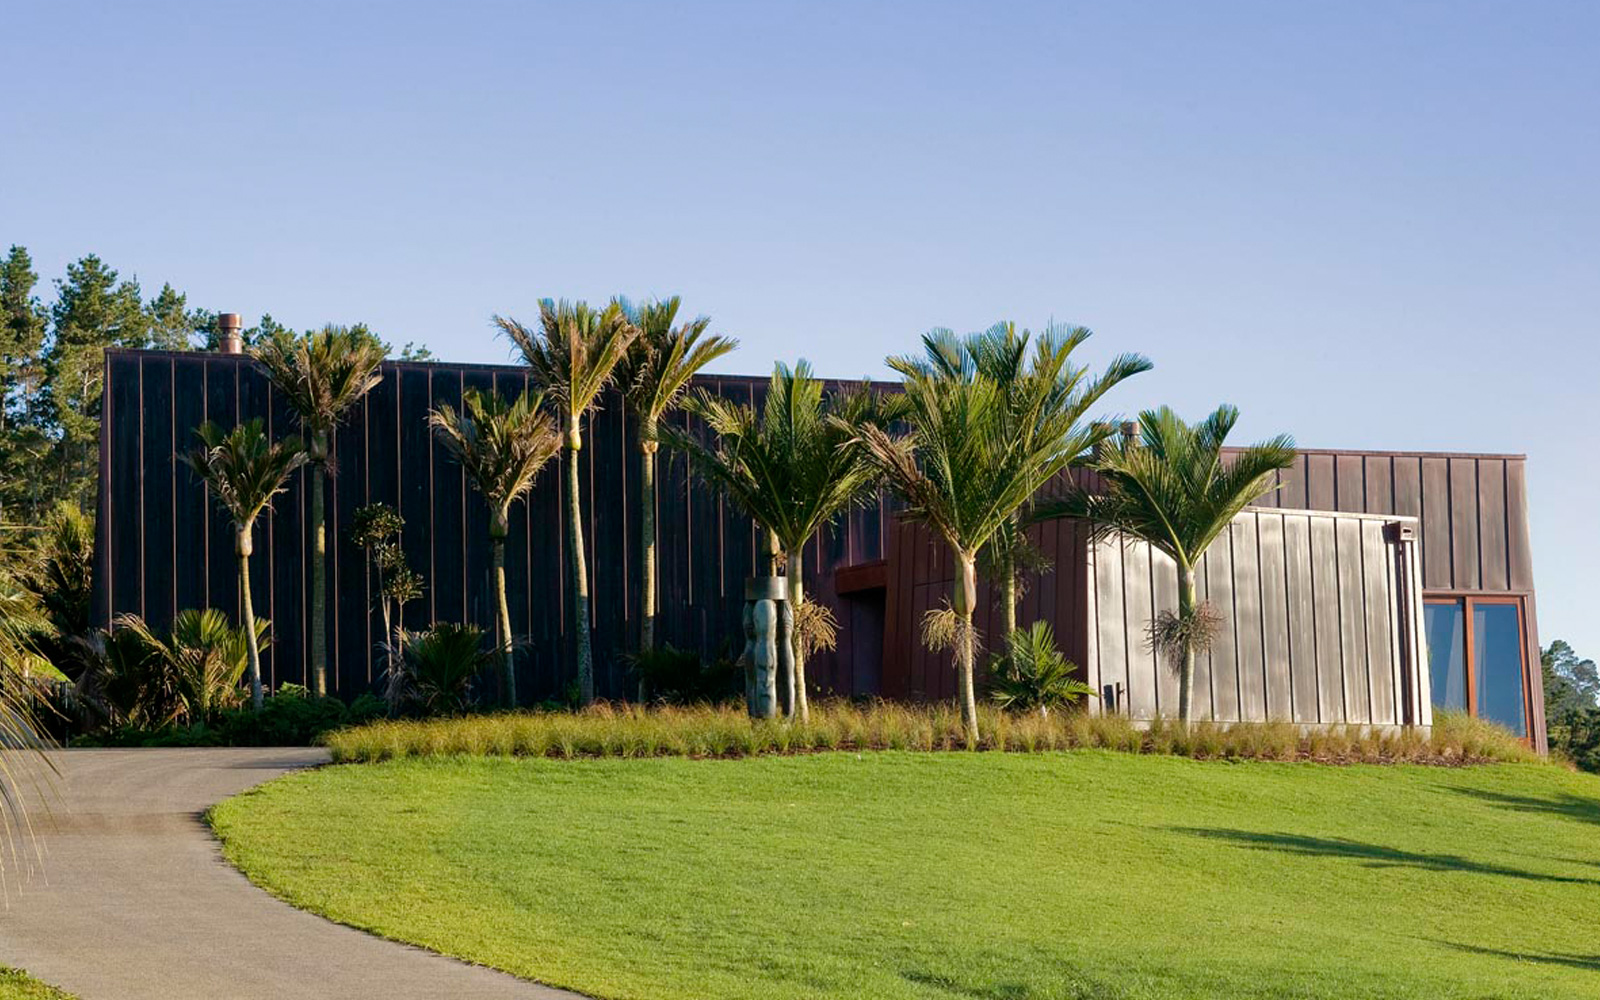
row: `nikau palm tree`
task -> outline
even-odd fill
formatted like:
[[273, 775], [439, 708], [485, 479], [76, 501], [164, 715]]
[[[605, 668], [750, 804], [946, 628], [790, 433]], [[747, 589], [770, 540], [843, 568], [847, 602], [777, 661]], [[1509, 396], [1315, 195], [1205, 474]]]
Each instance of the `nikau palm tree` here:
[[336, 471], [331, 464], [332, 434], [347, 412], [382, 379], [378, 369], [386, 354], [384, 345], [363, 328], [326, 327], [321, 331], [298, 336], [279, 330], [251, 349], [252, 356], [265, 367], [274, 387], [283, 394], [302, 431], [311, 472], [310, 530], [313, 543], [311, 571], [311, 688], [317, 696], [325, 695], [327, 689], [325, 478]]
[[579, 457], [582, 446], [581, 418], [596, 407], [600, 393], [610, 384], [638, 331], [617, 301], [597, 310], [586, 304], [541, 300], [539, 329], [529, 329], [513, 319], [496, 316], [493, 323], [520, 349], [538, 387], [557, 409], [566, 457], [566, 511], [569, 589], [576, 665], [581, 701], [589, 705], [595, 696], [590, 627], [589, 587], [582, 522]]
[[[934, 330], [924, 337], [924, 357], [912, 362], [945, 380], [968, 380], [981, 374], [999, 386], [1005, 404], [1001, 411], [1005, 435], [1018, 438], [1031, 432], [1038, 409], [1076, 408], [1079, 417], [1124, 379], [1153, 367], [1145, 357], [1130, 354], [1117, 357], [1101, 378], [1089, 381], [1087, 367], [1070, 363], [1071, 353], [1093, 334], [1088, 328], [1048, 324], [1039, 340], [1051, 346], [1045, 353], [1029, 352], [1033, 334], [1010, 321], [1000, 321], [984, 331], [959, 337], [947, 330]], [[999, 585], [1004, 643], [1016, 634], [1020, 571], [1028, 564], [1039, 564], [1044, 557], [1031, 548], [1024, 529], [1033, 519], [1023, 506], [1004, 519], [980, 552], [980, 567]]]
[[1243, 509], [1277, 488], [1275, 472], [1292, 466], [1296, 456], [1294, 440], [1285, 434], [1245, 448], [1226, 458], [1222, 448], [1239, 415], [1236, 408], [1225, 404], [1199, 423], [1190, 426], [1166, 406], [1140, 414], [1138, 439], [1125, 439], [1104, 449], [1092, 464], [1104, 486], [1097, 492], [1073, 487], [1057, 500], [1040, 504], [1039, 516], [1069, 516], [1087, 519], [1098, 534], [1119, 533], [1144, 541], [1174, 560], [1179, 576], [1177, 616], [1152, 624], [1152, 643], [1177, 661], [1179, 676], [1179, 719], [1186, 722], [1191, 718], [1195, 657], [1208, 646], [1214, 630], [1207, 627], [1208, 611], [1197, 604], [1195, 566], [1212, 543]]
[[511, 403], [498, 395], [466, 391], [461, 412], [445, 404], [430, 411], [428, 419], [436, 437], [459, 462], [471, 482], [489, 506], [497, 617], [497, 639], [502, 679], [502, 696], [508, 708], [516, 705], [513, 641], [506, 588], [505, 549], [511, 505], [528, 494], [539, 472], [559, 451], [563, 442], [552, 418], [541, 410], [542, 395], [524, 393]]
[[1117, 358], [1098, 379], [1088, 380], [1070, 361], [1071, 352], [1088, 334], [1080, 329], [1065, 335], [1048, 332], [1033, 344], [1026, 377], [1004, 386], [977, 364], [954, 373], [941, 362], [952, 338], [940, 331], [924, 338], [926, 357], [887, 359], [903, 378], [903, 415], [911, 431], [897, 438], [878, 426], [862, 426], [859, 437], [889, 482], [908, 504], [907, 515], [925, 523], [951, 548], [956, 571], [948, 614], [933, 612], [924, 628], [930, 645], [953, 646], [959, 678], [959, 703], [969, 746], [979, 740], [974, 680], [977, 635], [971, 621], [976, 601], [976, 561], [979, 550], [1052, 478], [1086, 453], [1107, 433], [1100, 425], [1080, 423], [1085, 411], [1118, 381], [1148, 367], [1147, 361], [1134, 355]]
[[[655, 507], [657, 502], [656, 458], [659, 447], [661, 419], [677, 405], [693, 376], [714, 360], [736, 349], [737, 340], [720, 336], [704, 336], [711, 320], [704, 315], [674, 326], [681, 301], [678, 296], [633, 306], [624, 303], [625, 311], [639, 331], [622, 366], [622, 382], [629, 411], [636, 417], [636, 441], [641, 460], [638, 496], [641, 571], [640, 652], [654, 649], [657, 590]], [[640, 679], [640, 699], [645, 698], [644, 679]]]
[[818, 529], [855, 504], [863, 502], [877, 482], [877, 471], [856, 436], [858, 427], [879, 426], [887, 412], [870, 389], [860, 387], [828, 394], [803, 360], [793, 368], [776, 365], [760, 417], [752, 408], [698, 389], [687, 397], [685, 408], [702, 419], [717, 437], [713, 446], [676, 427], [662, 427], [662, 435], [674, 449], [685, 452], [696, 469], [767, 533], [769, 548], [778, 564], [786, 560], [788, 641], [781, 651], [786, 701], [790, 716], [808, 719], [804, 651], [792, 623], [801, 618], [804, 601], [802, 559], [804, 547]]
[[257, 711], [262, 707], [263, 695], [260, 668], [260, 650], [250, 588], [249, 559], [253, 551], [253, 531], [258, 516], [269, 508], [274, 497], [283, 491], [290, 474], [308, 460], [297, 438], [290, 437], [278, 442], [269, 442], [259, 419], [251, 419], [225, 433], [209, 420], [195, 430], [201, 444], [181, 458], [198, 476], [231, 519], [235, 529], [235, 547], [239, 560], [243, 626], [247, 643], [252, 704]]

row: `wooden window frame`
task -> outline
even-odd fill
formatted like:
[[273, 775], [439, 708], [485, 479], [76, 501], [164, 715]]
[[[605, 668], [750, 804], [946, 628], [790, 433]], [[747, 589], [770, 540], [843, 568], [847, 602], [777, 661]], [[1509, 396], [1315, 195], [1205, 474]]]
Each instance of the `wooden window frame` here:
[[1450, 604], [1461, 608], [1463, 615], [1463, 657], [1468, 713], [1475, 718], [1479, 717], [1478, 674], [1473, 619], [1473, 610], [1476, 605], [1509, 605], [1516, 608], [1519, 631], [1518, 648], [1523, 691], [1525, 742], [1531, 742], [1535, 734], [1533, 707], [1533, 697], [1528, 648], [1528, 615], [1526, 598], [1521, 595], [1509, 595], [1501, 593], [1455, 592], [1425, 593], [1423, 600], [1424, 606]]

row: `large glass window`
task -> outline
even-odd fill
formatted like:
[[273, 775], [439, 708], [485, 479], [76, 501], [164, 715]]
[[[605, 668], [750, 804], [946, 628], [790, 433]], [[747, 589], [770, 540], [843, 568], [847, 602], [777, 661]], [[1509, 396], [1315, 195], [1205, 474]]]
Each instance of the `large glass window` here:
[[1431, 679], [1432, 699], [1434, 706], [1462, 711], [1468, 711], [1465, 636], [1465, 617], [1462, 603], [1458, 601], [1440, 602], [1429, 601], [1425, 605], [1426, 636]]
[[1440, 708], [1466, 710], [1504, 726], [1520, 736], [1527, 737], [1527, 675], [1520, 603], [1517, 599], [1469, 597], [1427, 600], [1424, 611], [1433, 704]]
[[1473, 664], [1477, 691], [1478, 715], [1507, 727], [1520, 736], [1526, 736], [1526, 712], [1523, 661], [1523, 642], [1517, 604], [1472, 601]]

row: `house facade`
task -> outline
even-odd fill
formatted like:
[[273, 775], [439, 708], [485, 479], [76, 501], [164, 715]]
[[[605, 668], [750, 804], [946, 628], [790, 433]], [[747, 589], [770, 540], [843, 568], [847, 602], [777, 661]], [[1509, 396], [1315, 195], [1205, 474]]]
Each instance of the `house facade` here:
[[[1196, 715], [1221, 720], [1284, 719], [1308, 724], [1427, 725], [1434, 706], [1462, 709], [1503, 723], [1543, 747], [1543, 718], [1523, 456], [1306, 450], [1263, 505], [1244, 514], [1206, 557], [1201, 592], [1223, 616], [1224, 629], [1197, 676]], [[159, 627], [182, 608], [210, 606], [238, 614], [237, 566], [228, 525], [177, 456], [191, 446], [197, 424], [261, 418], [274, 436], [293, 432], [293, 419], [258, 367], [238, 354], [110, 351], [106, 359], [95, 591], [97, 621], [135, 612]], [[401, 547], [425, 581], [424, 595], [403, 612], [408, 628], [440, 620], [492, 625], [488, 512], [424, 423], [430, 406], [458, 403], [466, 389], [519, 393], [528, 382], [521, 367], [389, 362], [381, 381], [337, 432], [328, 505], [329, 686], [349, 698], [377, 684], [375, 581], [364, 554], [344, 536], [356, 508], [388, 502], [406, 519]], [[926, 699], [952, 696], [955, 679], [947, 658], [924, 651], [917, 635], [921, 616], [949, 594], [949, 556], [885, 494], [821, 532], [798, 558], [810, 599], [830, 604], [839, 622], [839, 648], [808, 661], [808, 676], [820, 695]], [[1177, 680], [1141, 638], [1150, 618], [1176, 601], [1176, 573], [1158, 552], [1116, 539], [1092, 539], [1081, 524], [1058, 520], [1029, 529], [1049, 566], [1026, 581], [1018, 620], [1050, 620], [1064, 649], [1101, 694], [1094, 707], [1147, 718], [1172, 712]], [[742, 645], [742, 583], [756, 564], [757, 536], [750, 522], [670, 456], [658, 472], [659, 641], [729, 657]], [[589, 420], [583, 462], [598, 689], [619, 698], [630, 689], [623, 655], [635, 643], [639, 572], [632, 421], [613, 395]], [[560, 482], [553, 462], [514, 514], [506, 549], [512, 630], [529, 641], [517, 667], [519, 689], [537, 698], [559, 697], [570, 683]], [[305, 683], [309, 636], [308, 493], [302, 472], [260, 524], [251, 568], [256, 610], [273, 622], [273, 642], [262, 660], [267, 684]], [[746, 403], [761, 404], [766, 378], [706, 375], [697, 384]], [[980, 594], [980, 633], [992, 637], [997, 619], [992, 600]]]

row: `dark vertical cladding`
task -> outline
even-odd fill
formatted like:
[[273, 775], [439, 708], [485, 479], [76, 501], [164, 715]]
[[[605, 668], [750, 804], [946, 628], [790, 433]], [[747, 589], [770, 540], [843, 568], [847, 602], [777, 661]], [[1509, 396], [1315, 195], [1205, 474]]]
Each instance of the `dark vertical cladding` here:
[[[260, 416], [277, 438], [296, 432], [291, 417], [260, 371], [243, 355], [113, 351], [107, 353], [94, 608], [101, 624], [130, 611], [163, 628], [177, 609], [206, 605], [239, 615], [237, 564], [230, 525], [177, 456], [194, 444], [194, 428], [206, 418], [230, 428], [237, 420]], [[515, 395], [528, 384], [522, 367], [388, 362], [382, 380], [334, 437], [336, 471], [327, 492], [330, 687], [348, 699], [378, 683], [373, 649], [382, 636], [365, 555], [344, 536], [354, 510], [365, 503], [387, 502], [406, 518], [403, 549], [425, 580], [424, 597], [406, 609], [405, 625], [417, 628], [434, 619], [490, 624], [488, 514], [452, 459], [434, 444], [424, 417], [437, 402], [459, 403], [464, 388]], [[660, 639], [710, 655], [739, 649], [742, 580], [753, 569], [756, 534], [750, 522], [693, 476], [681, 456], [663, 453], [659, 474]], [[637, 463], [630, 420], [613, 392], [590, 422], [582, 458], [594, 587], [597, 671], [605, 697], [623, 697], [630, 687], [622, 658], [637, 632]], [[527, 640], [517, 680], [524, 701], [560, 696], [569, 679], [559, 467], [554, 461], [541, 474], [529, 499], [515, 510], [507, 547], [508, 595], [515, 633]], [[257, 527], [252, 583], [258, 615], [273, 619], [273, 645], [263, 665], [269, 682], [304, 682], [309, 653], [309, 489], [299, 473]], [[808, 597], [829, 604], [842, 625], [865, 613], [835, 592], [834, 572], [845, 565], [882, 559], [884, 526], [893, 524], [880, 500], [821, 535], [802, 557]], [[807, 670], [823, 693], [862, 693], [851, 654], [815, 655]], [[739, 401], [760, 404], [765, 378], [712, 376], [696, 383]]]

